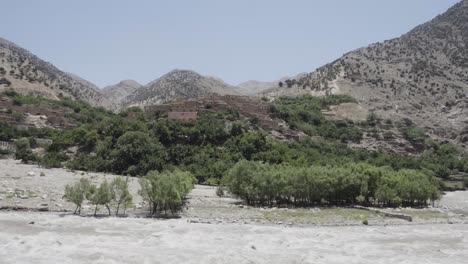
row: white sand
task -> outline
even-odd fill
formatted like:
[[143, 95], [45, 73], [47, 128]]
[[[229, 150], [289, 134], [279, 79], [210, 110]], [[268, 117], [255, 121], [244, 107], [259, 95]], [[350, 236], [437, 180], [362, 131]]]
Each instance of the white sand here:
[[[227, 224], [217, 225], [188, 223], [184, 220], [121, 219], [113, 218], [98, 219], [73, 216], [62, 217], [52, 214], [40, 213], [0, 212], [0, 263], [168, 263], [344, 263], [467, 263], [468, 255], [468, 229], [466, 225], [423, 225], [376, 227], [311, 227], [305, 228], [293, 227]], [[32, 220], [35, 224], [27, 224]]]

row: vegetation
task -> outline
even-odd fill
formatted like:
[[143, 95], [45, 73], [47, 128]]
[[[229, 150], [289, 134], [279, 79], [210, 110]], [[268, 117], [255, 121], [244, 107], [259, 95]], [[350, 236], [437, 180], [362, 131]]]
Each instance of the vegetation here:
[[322, 204], [332, 205], [369, 204], [391, 206], [397, 206], [401, 205], [416, 206], [426, 205], [427, 201], [433, 201], [439, 199], [440, 195], [439, 188], [439, 183], [434, 177], [415, 170], [404, 169], [396, 171], [388, 167], [377, 167], [362, 163], [354, 164], [346, 164], [342, 166], [324, 166], [298, 167], [287, 165], [273, 165], [243, 160], [235, 165], [227, 174], [223, 182], [230, 192], [237, 195], [251, 205], [285, 205], [304, 206]]
[[128, 177], [125, 181], [123, 177], [117, 177], [111, 182], [110, 187], [111, 197], [113, 200], [116, 207], [116, 213], [115, 211], [116, 217], [119, 213], [119, 209], [120, 209], [122, 205], [124, 210], [124, 214], [127, 207], [131, 205], [133, 200], [132, 196], [129, 191], [128, 186]]
[[195, 180], [192, 174], [178, 170], [166, 171], [161, 173], [154, 171], [149, 172], [146, 176], [140, 179], [140, 186], [141, 184], [140, 194], [144, 200], [148, 202], [150, 206], [150, 214], [156, 214], [164, 211], [166, 214], [168, 208], [173, 214], [182, 203], [187, 194], [192, 190], [194, 181]]
[[354, 99], [348, 96], [338, 95], [331, 95], [333, 96], [319, 97], [306, 96], [298, 98], [292, 98], [286, 97], [277, 99], [270, 110], [273, 114], [284, 120], [294, 129], [298, 129], [312, 136], [321, 136], [327, 139], [340, 140], [343, 142], [359, 142], [362, 138], [362, 132], [350, 122], [343, 122], [339, 123], [326, 120], [321, 111], [321, 110], [330, 106], [348, 102], [355, 102]]
[[125, 208], [131, 205], [132, 201], [132, 196], [129, 192], [127, 182], [120, 177], [116, 177], [110, 184], [105, 180], [98, 187], [85, 178], [81, 178], [80, 181], [72, 185], [67, 185], [65, 188], [64, 198], [76, 205], [76, 208], [74, 214], [79, 213], [80, 215], [83, 202], [87, 200], [95, 206], [94, 214], [96, 217], [97, 210], [99, 205], [102, 205], [106, 207], [110, 216], [111, 214], [111, 206], [115, 205], [117, 207], [115, 214], [118, 215], [121, 204]]
[[78, 213], [79, 215], [81, 212], [82, 204], [86, 199], [90, 197], [90, 194], [91, 184], [89, 180], [85, 178], [83, 178], [78, 182], [73, 185], [67, 185], [65, 188], [65, 192], [63, 197], [76, 205], [76, 210], [75, 208], [74, 214]]
[[[351, 164], [364, 165], [393, 176], [388, 179], [382, 176], [378, 178], [381, 184], [379, 192], [374, 187], [371, 194], [355, 193], [334, 199], [314, 193], [321, 198], [296, 197], [296, 204], [321, 203], [356, 203], [411, 204], [411, 200], [402, 193], [395, 190], [396, 183], [407, 177], [424, 181], [433, 176], [445, 179], [454, 172], [468, 172], [468, 160], [466, 154], [452, 145], [439, 143], [429, 139], [411, 123], [400, 125], [412, 142], [422, 142], [426, 149], [418, 156], [403, 156], [375, 151], [348, 148], [346, 142], [359, 141], [362, 135], [363, 126], [370, 128], [383, 125], [378, 117], [371, 113], [366, 124], [355, 124], [351, 122], [335, 122], [326, 120], [320, 111], [334, 104], [354, 101], [346, 96], [286, 98], [276, 99], [271, 107], [271, 112], [287, 121], [292, 127], [320, 137], [306, 138], [299, 141], [282, 141], [271, 138], [248, 118], [242, 117], [236, 110], [200, 113], [198, 120], [184, 122], [168, 121], [162, 116], [147, 117], [137, 108], [130, 108], [119, 114], [114, 114], [99, 108], [94, 108], [84, 103], [66, 99], [52, 102], [41, 98], [35, 99], [13, 94], [23, 104], [39, 101], [73, 108], [70, 116], [79, 126], [73, 129], [62, 131], [44, 128], [22, 131], [0, 123], [0, 140], [15, 141], [18, 147], [17, 158], [27, 162], [35, 162], [44, 167], [67, 167], [71, 169], [112, 173], [140, 177], [145, 175], [143, 182], [147, 187], [164, 175], [177, 172], [176, 168], [192, 175], [198, 183], [220, 184], [224, 175], [233, 173], [231, 169], [241, 160], [276, 168], [280, 171], [285, 167], [294, 172], [283, 171], [287, 180], [292, 180], [301, 168], [312, 175], [320, 173], [338, 181], [355, 181], [355, 174], [349, 172]], [[152, 202], [151, 211], [172, 210], [179, 205], [186, 193], [174, 187], [178, 193], [174, 202], [158, 201], [149, 188], [144, 190], [147, 199]], [[52, 139], [53, 143], [45, 147], [45, 154], [38, 155], [32, 152], [35, 137]], [[276, 194], [266, 198], [252, 198], [257, 203], [294, 203], [294, 196], [290, 196], [291, 201], [283, 197], [278, 202]], [[112, 202], [125, 207], [127, 197]], [[416, 198], [414, 204], [422, 203]], [[99, 203], [104, 206], [109, 203]]]

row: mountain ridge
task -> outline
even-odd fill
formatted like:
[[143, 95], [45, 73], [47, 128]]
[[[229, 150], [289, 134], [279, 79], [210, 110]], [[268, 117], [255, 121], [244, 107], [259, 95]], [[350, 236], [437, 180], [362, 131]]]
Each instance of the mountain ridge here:
[[50, 99], [58, 99], [64, 97], [69, 97], [87, 102], [94, 106], [103, 106], [108, 108], [112, 108], [112, 104], [103, 96], [97, 86], [75, 75], [64, 72], [59, 69], [52, 64], [43, 60], [29, 51], [6, 39], [0, 37], [0, 81], [0, 90], [13, 89], [21, 93], [43, 96]]
[[322, 96], [332, 94], [346, 94], [356, 99], [361, 106], [383, 118], [399, 120], [408, 119], [437, 137], [450, 140], [456, 143], [468, 143], [468, 0], [460, 2], [430, 21], [416, 27], [400, 37], [374, 44], [347, 53], [336, 60], [300, 78], [294, 80], [290, 87], [276, 87], [263, 92], [262, 95], [270, 97], [308, 95]]
[[125, 98], [124, 97], [123, 104], [125, 106], [141, 106], [153, 104], [159, 104], [175, 100], [186, 99], [194, 99], [211, 95], [212, 94], [218, 94], [222, 95], [231, 94], [233, 95], [238, 94], [235, 87], [227, 84], [219, 79], [205, 76], [190, 70], [183, 70], [175, 69], [155, 80], [150, 82]]

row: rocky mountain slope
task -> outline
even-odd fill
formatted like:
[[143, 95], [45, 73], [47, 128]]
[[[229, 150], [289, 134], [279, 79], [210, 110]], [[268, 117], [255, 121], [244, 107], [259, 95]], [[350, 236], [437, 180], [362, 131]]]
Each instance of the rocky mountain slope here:
[[102, 89], [102, 91], [106, 98], [113, 102], [115, 102], [119, 104], [121, 104], [122, 100], [131, 94], [132, 94], [137, 90], [143, 86], [139, 83], [133, 80], [125, 80], [113, 85], [107, 86]]
[[292, 77], [284, 77], [278, 80], [269, 82], [260, 81], [252, 80], [241, 83], [237, 85], [237, 87], [236, 91], [241, 94], [251, 96], [256, 95], [268, 90], [273, 89], [279, 86], [279, 84], [284, 85], [291, 80], [301, 78], [307, 74], [308, 73], [302, 73]]
[[234, 87], [227, 84], [218, 79], [210, 77], [203, 76], [195, 72], [187, 70], [175, 70], [168, 73], [155, 81], [151, 82], [127, 97], [123, 101], [123, 105], [128, 106], [138, 106], [154, 104], [158, 104], [179, 99], [192, 99], [207, 96], [214, 93], [222, 95], [233, 94], [237, 94]]
[[464, 0], [450, 8], [447, 12], [424, 24], [417, 27], [401, 37], [372, 45], [350, 52], [337, 60], [310, 73], [300, 78], [293, 79], [289, 85], [278, 86], [264, 92], [263, 95], [271, 96], [311, 94], [315, 95], [338, 94], [347, 94], [357, 99], [360, 105], [382, 117], [396, 119], [409, 119], [432, 135], [459, 143], [468, 143], [468, 0]]
[[0, 38], [0, 91], [7, 89], [12, 89], [21, 93], [38, 95], [52, 99], [57, 99], [61, 97], [69, 97], [85, 101], [95, 106], [103, 106], [108, 108], [112, 108], [112, 104], [103, 96], [98, 88], [93, 84], [74, 75], [62, 71], [51, 64], [42, 60], [28, 51], [7, 40]]

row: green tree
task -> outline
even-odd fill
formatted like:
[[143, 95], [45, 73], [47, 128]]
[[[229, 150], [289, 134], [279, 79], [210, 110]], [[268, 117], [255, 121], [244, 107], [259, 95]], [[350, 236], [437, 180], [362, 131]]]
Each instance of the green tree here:
[[27, 163], [31, 161], [34, 161], [36, 158], [31, 149], [30, 142], [28, 138], [21, 138], [15, 142], [16, 148], [15, 157], [16, 159], [20, 159], [23, 163]]
[[111, 215], [110, 205], [113, 199], [111, 189], [107, 179], [103, 181], [97, 189], [96, 186], [92, 185], [89, 190], [90, 194], [89, 199], [92, 204], [95, 205], [95, 209], [94, 214], [96, 216], [98, 205], [102, 205], [106, 207], [108, 211], [108, 214]]
[[113, 201], [116, 205], [116, 217], [119, 213], [119, 210], [122, 204], [124, 207], [124, 214], [125, 212], [126, 207], [132, 203], [132, 196], [129, 191], [128, 186], [128, 177], [126, 180], [122, 177], [117, 177], [111, 182], [110, 186], [111, 196], [113, 199]]
[[74, 211], [74, 215], [78, 212], [79, 215], [81, 213], [81, 209], [83, 201], [89, 197], [90, 191], [92, 185], [89, 180], [85, 178], [81, 178], [78, 182], [73, 185], [66, 185], [65, 190], [65, 192], [63, 198], [64, 198], [70, 202], [75, 203], [76, 207]]

